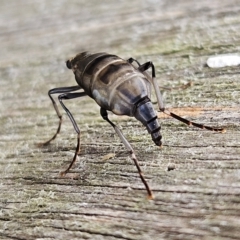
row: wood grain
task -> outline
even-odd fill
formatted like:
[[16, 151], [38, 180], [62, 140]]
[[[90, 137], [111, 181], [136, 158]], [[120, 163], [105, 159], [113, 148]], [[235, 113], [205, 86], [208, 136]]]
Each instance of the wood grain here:
[[[109, 1], [39, 0], [14, 1], [0, 0], [0, 41], [1, 45], [0, 64], [0, 178], [0, 239], [185, 239], [239, 239], [240, 213], [240, 119], [239, 102], [240, 96], [239, 67], [231, 67], [211, 69], [205, 65], [209, 56], [226, 53], [240, 53], [240, 6], [237, 0], [192, 1], [188, 0], [176, 1], [171, 0], [151, 1]], [[58, 174], [68, 166], [73, 156], [76, 145], [76, 134], [65, 113], [62, 131], [58, 138], [47, 147], [38, 148], [35, 144], [49, 139], [56, 131], [58, 120], [47, 94], [48, 90], [55, 87], [70, 86], [76, 84], [73, 74], [65, 67], [65, 60], [84, 50], [110, 52], [125, 58], [134, 57], [142, 63], [151, 60], [155, 65], [158, 82], [162, 89], [166, 107], [196, 122], [226, 128], [227, 132], [223, 134], [215, 133], [187, 126], [173, 119], [159, 116], [162, 128], [163, 149], [156, 147], [144, 127], [133, 118], [121, 117], [110, 114], [111, 120], [120, 126], [125, 135], [134, 147], [145, 176], [155, 195], [155, 200], [147, 200], [146, 191], [128, 154], [110, 126], [100, 118], [98, 105], [88, 97], [65, 102], [77, 121], [81, 130], [81, 152], [79, 159], [70, 173], [63, 177]], [[194, 83], [186, 89], [166, 89], [190, 82]], [[153, 93], [152, 100], [157, 111], [156, 99]], [[168, 171], [168, 166], [174, 166], [172, 171]]]

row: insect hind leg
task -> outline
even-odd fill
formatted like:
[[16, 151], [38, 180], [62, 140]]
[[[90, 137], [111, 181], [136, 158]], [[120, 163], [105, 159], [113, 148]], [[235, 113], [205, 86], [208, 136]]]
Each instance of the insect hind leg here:
[[62, 100], [65, 99], [72, 99], [84, 96], [87, 94], [83, 92], [72, 93], [72, 91], [76, 91], [82, 88], [79, 86], [72, 86], [74, 87], [69, 87], [57, 88], [49, 90], [49, 96], [53, 104], [55, 110], [60, 120], [59, 123], [57, 131], [53, 137], [45, 143], [39, 144], [41, 146], [47, 145], [53, 140], [54, 140], [59, 133], [61, 128], [62, 120], [62, 116], [59, 111], [58, 107], [55, 101], [51, 95], [53, 94], [62, 93], [62, 94], [58, 96], [59, 101], [61, 105], [66, 112], [70, 119], [76, 132], [77, 132], [77, 146], [75, 152], [75, 154], [72, 161], [67, 169], [61, 173], [61, 175], [65, 175], [71, 168], [76, 160], [78, 155], [80, 151], [80, 131], [76, 123], [76, 122], [71, 113], [68, 109], [64, 104]]
[[59, 97], [58, 98], [61, 105], [66, 112], [72, 123], [74, 128], [77, 133], [77, 145], [74, 156], [72, 160], [72, 161], [69, 166], [65, 171], [61, 172], [61, 175], [65, 175], [71, 168], [75, 162], [79, 153], [80, 153], [80, 129], [79, 129], [77, 124], [73, 116], [66, 106], [64, 104], [62, 100], [65, 99], [65, 100], [72, 99], [84, 96], [87, 94], [84, 92], [78, 92], [76, 93], [66, 93], [59, 95]]
[[52, 138], [45, 142], [37, 144], [40, 147], [48, 145], [49, 143], [55, 139], [60, 132], [62, 123], [62, 115], [61, 115], [58, 107], [55, 101], [52, 96], [52, 94], [58, 94], [67, 93], [81, 89], [81, 87], [79, 86], [72, 86], [70, 87], [66, 87], [56, 88], [49, 90], [48, 94], [52, 102], [54, 108], [56, 112], [59, 119], [59, 122], [58, 127], [56, 132], [53, 136]]

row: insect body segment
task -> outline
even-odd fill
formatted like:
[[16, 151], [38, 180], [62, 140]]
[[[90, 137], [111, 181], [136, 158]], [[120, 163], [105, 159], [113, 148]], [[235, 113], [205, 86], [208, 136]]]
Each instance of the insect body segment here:
[[118, 115], [124, 115], [133, 116], [141, 122], [147, 129], [156, 145], [161, 146], [161, 141], [160, 126], [158, 122], [156, 113], [149, 98], [151, 95], [151, 82], [139, 69], [134, 67], [131, 63], [116, 56], [105, 53], [91, 54], [86, 52], [76, 56], [76, 57], [67, 62], [67, 66], [73, 70], [77, 83], [83, 88], [85, 92], [97, 102], [99, 106]]
[[[61, 129], [62, 117], [52, 94], [60, 94], [58, 98], [61, 105], [69, 117], [77, 134], [77, 145], [73, 159], [68, 168], [62, 174], [66, 174], [71, 168], [80, 152], [80, 130], [73, 116], [62, 100], [67, 100], [82, 97], [87, 95], [95, 100], [100, 107], [100, 113], [103, 119], [108, 122], [112, 126], [124, 145], [131, 155], [140, 177], [147, 191], [149, 200], [153, 198], [152, 192], [142, 173], [133, 149], [128, 141], [124, 136], [121, 131], [114, 123], [109, 120], [107, 111], [111, 111], [118, 115], [125, 115], [136, 118], [145, 126], [151, 135], [152, 139], [157, 146], [162, 146], [160, 130], [160, 126], [158, 122], [156, 113], [150, 100], [151, 92], [151, 86], [153, 86], [156, 94], [159, 110], [186, 124], [205, 129], [214, 131], [223, 132], [224, 129], [214, 128], [191, 122], [165, 109], [163, 103], [162, 97], [155, 78], [155, 69], [152, 62], [148, 62], [141, 64], [136, 60], [132, 58], [125, 60], [117, 56], [106, 53], [96, 53], [82, 52], [66, 62], [67, 67], [73, 71], [78, 85], [76, 86], [56, 88], [49, 90], [48, 94], [53, 104], [55, 110], [59, 118], [59, 124], [56, 132], [52, 138], [41, 145], [46, 145], [56, 138]], [[145, 71], [150, 68], [153, 71], [151, 76]], [[133, 65], [133, 62], [136, 62], [138, 66]], [[76, 91], [84, 90], [80, 92]]]

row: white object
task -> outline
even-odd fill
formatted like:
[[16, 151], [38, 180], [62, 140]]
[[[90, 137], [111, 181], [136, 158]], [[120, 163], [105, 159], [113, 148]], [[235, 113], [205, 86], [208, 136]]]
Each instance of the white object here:
[[207, 65], [211, 68], [219, 68], [229, 66], [235, 66], [240, 65], [240, 56], [236, 55], [232, 55], [228, 54], [226, 55], [218, 55], [209, 57], [207, 61]]

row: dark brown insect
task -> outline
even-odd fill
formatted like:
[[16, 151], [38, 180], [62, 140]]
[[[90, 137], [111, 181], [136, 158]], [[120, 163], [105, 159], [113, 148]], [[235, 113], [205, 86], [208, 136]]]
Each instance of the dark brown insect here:
[[[60, 120], [57, 131], [51, 139], [40, 145], [46, 145], [56, 138], [61, 128], [62, 118], [52, 94], [60, 94], [58, 98], [61, 105], [69, 117], [77, 134], [77, 145], [73, 159], [68, 168], [62, 174], [66, 174], [71, 168], [80, 152], [80, 131], [71, 113], [64, 104], [62, 100], [72, 99], [85, 96], [87, 95], [95, 100], [100, 107], [100, 113], [103, 119], [107, 121], [113, 128], [129, 152], [136, 166], [141, 179], [147, 190], [149, 199], [153, 199], [153, 194], [142, 173], [133, 149], [118, 127], [113, 122], [109, 120], [107, 111], [112, 111], [114, 114], [134, 117], [143, 124], [151, 135], [152, 139], [157, 146], [162, 146], [160, 130], [160, 126], [157, 120], [157, 115], [150, 100], [151, 94], [151, 86], [153, 85], [156, 94], [159, 110], [186, 124], [200, 128], [220, 132], [224, 132], [225, 130], [206, 126], [189, 121], [165, 109], [163, 103], [161, 94], [155, 78], [155, 69], [152, 62], [148, 62], [141, 64], [136, 60], [132, 58], [125, 60], [115, 55], [104, 53], [98, 53], [82, 52], [66, 62], [67, 67], [73, 71], [78, 85], [68, 87], [56, 88], [49, 90], [48, 94], [52, 102], [56, 112]], [[150, 68], [152, 72], [152, 77], [145, 71]], [[82, 89], [84, 89], [80, 92], [74, 92]], [[137, 66], [133, 64], [134, 61]]]

